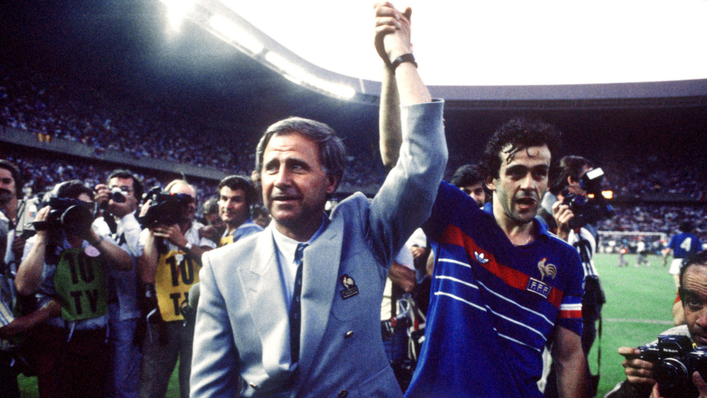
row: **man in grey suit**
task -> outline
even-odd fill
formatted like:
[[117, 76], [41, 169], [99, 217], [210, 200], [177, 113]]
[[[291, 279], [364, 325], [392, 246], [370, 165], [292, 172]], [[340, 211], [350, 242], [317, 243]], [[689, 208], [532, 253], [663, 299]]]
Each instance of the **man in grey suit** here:
[[231, 396], [258, 397], [398, 397], [402, 395], [381, 343], [380, 305], [388, 267], [409, 236], [428, 216], [446, 164], [447, 152], [442, 123], [443, 101], [432, 102], [429, 93], [419, 77], [411, 52], [409, 23], [402, 19], [395, 29], [386, 28], [384, 39], [377, 42], [379, 52], [394, 69], [399, 91], [404, 131], [400, 159], [371, 203], [358, 192], [340, 203], [328, 218], [324, 212], [325, 200], [335, 191], [343, 173], [345, 159], [343, 145], [328, 126], [311, 120], [290, 118], [270, 126], [259, 143], [256, 154], [256, 169], [261, 173], [264, 202], [274, 220], [263, 232], [204, 255], [192, 364], [191, 393], [192, 398]]

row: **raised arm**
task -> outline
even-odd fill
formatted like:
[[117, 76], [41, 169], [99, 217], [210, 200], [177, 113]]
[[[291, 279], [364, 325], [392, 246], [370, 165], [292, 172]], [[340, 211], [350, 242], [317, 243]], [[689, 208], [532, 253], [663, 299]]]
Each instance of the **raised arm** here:
[[382, 160], [385, 167], [389, 170], [393, 168], [399, 156], [399, 152], [402, 141], [402, 132], [400, 108], [400, 104], [394, 70], [386, 63], [383, 68], [383, 75], [380, 102], [379, 127], [380, 134], [379, 139], [379, 144]]
[[101, 253], [108, 260], [108, 264], [112, 267], [119, 270], [131, 270], [133, 266], [133, 260], [129, 252], [126, 251], [97, 233], [93, 228], [89, 228], [87, 232], [84, 234], [83, 238], [87, 241]]
[[[46, 247], [49, 240], [48, 231], [44, 230], [39, 230], [33, 238], [33, 243], [23, 258], [16, 275], [15, 282], [17, 292], [21, 295], [29, 295], [35, 293], [41, 285], [46, 253]], [[34, 220], [40, 222], [45, 220], [49, 212], [50, 208], [48, 206], [39, 210]]]
[[140, 238], [142, 241], [141, 250], [141, 254], [138, 260], [138, 276], [143, 283], [149, 283], [154, 284], [159, 256], [156, 239], [153, 233], [150, 229], [147, 229], [142, 231], [142, 235]]
[[429, 102], [432, 98], [417, 72], [417, 68], [412, 62], [404, 62], [393, 68], [393, 61], [405, 54], [412, 54], [413, 48], [410, 39], [410, 21], [412, 10], [408, 7], [403, 14], [394, 8], [390, 2], [380, 2], [375, 5], [376, 24], [375, 35], [376, 50], [384, 62], [384, 68], [381, 93], [379, 126], [380, 130], [380, 149], [384, 165], [389, 169], [393, 168], [398, 159], [402, 136], [400, 105], [406, 105]]
[[[431, 102], [430, 94], [421, 79], [413, 62], [403, 62], [391, 67], [389, 88], [397, 87], [400, 105], [393, 114], [398, 123], [391, 124], [399, 127], [396, 139], [401, 143], [395, 148], [388, 148], [392, 154], [386, 162], [394, 166], [373, 202], [369, 216], [372, 233], [371, 242], [385, 258], [380, 259], [386, 264], [390, 263], [407, 239], [429, 216], [447, 161], [447, 150], [442, 121], [443, 101]], [[400, 56], [411, 53], [409, 9], [403, 14], [386, 1], [375, 4], [376, 49], [386, 64], [390, 64]], [[392, 143], [382, 136], [381, 148]], [[390, 117], [386, 114], [382, 114], [382, 120]]]
[[[388, 2], [380, 2], [375, 5], [376, 25], [376, 49], [387, 65], [393, 64], [395, 60], [404, 55], [412, 53], [410, 16], [413, 11], [408, 7], [403, 14]], [[400, 104], [407, 105], [430, 102], [432, 98], [417, 71], [417, 66], [412, 62], [402, 62], [393, 71], [397, 85]]]

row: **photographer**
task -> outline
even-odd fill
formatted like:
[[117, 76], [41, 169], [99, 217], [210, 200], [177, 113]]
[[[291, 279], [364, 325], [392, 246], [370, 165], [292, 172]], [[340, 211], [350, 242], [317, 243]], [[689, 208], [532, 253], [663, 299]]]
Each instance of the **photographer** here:
[[[581, 215], [586, 215], [585, 209], [579, 208], [573, 198], [581, 198], [581, 202], [587, 206], [589, 202], [584, 203], [589, 186], [593, 183], [587, 181], [587, 173], [593, 170], [593, 165], [588, 159], [577, 156], [564, 156], [560, 162], [560, 175], [551, 190], [558, 200], [552, 205], [553, 218], [557, 226], [556, 235], [573, 246], [579, 253], [584, 273], [584, 294], [582, 298], [582, 319], [583, 323], [581, 341], [583, 351], [587, 357], [596, 337], [596, 322], [599, 318], [605, 299], [597, 271], [594, 265], [593, 257], [596, 249], [596, 225], [592, 225], [599, 220], [588, 220], [580, 219]], [[557, 389], [554, 371], [551, 371], [547, 379], [547, 384], [544, 392], [546, 397], [557, 397]], [[594, 181], [594, 190], [599, 192], [601, 181]], [[583, 221], [593, 221], [587, 224]], [[596, 388], [596, 381], [592, 387]]]
[[196, 189], [184, 180], [175, 180], [166, 186], [163, 193], [152, 193], [152, 198], [143, 205], [140, 218], [146, 228], [141, 233], [140, 244], [143, 249], [138, 264], [138, 271], [145, 288], [143, 300], [143, 315], [149, 317], [147, 332], [142, 341], [142, 357], [140, 373], [140, 396], [164, 397], [170, 377], [179, 358], [179, 380], [181, 397], [188, 397], [192, 354], [193, 324], [185, 325], [181, 309], [188, 301], [188, 291], [198, 281], [202, 254], [215, 247], [215, 243], [206, 238], [199, 238], [199, 230], [203, 225], [195, 220], [196, 204]]
[[[17, 228], [19, 222], [26, 218], [28, 206], [26, 201], [20, 199], [19, 193], [24, 185], [18, 168], [13, 163], [0, 159], [0, 346], [0, 398], [20, 398], [20, 393], [17, 378], [17, 374], [27, 369], [20, 369], [25, 365], [24, 350], [29, 346], [21, 344], [31, 332], [49, 318], [58, 316], [60, 312], [60, 304], [55, 300], [51, 300], [43, 306], [31, 312], [26, 311], [22, 314], [14, 313], [18, 306], [14, 283], [17, 263], [16, 259], [21, 259], [26, 237]], [[29, 206], [35, 206], [32, 200]], [[36, 214], [36, 206], [32, 210]]]
[[32, 344], [36, 352], [38, 382], [41, 397], [102, 396], [105, 390], [106, 364], [109, 355], [106, 342], [108, 319], [106, 285], [105, 281], [106, 265], [119, 269], [129, 270], [133, 265], [130, 255], [115, 244], [109, 236], [99, 235], [91, 226], [93, 219], [93, 191], [77, 179], [58, 184], [45, 197], [46, 206], [38, 212], [34, 223], [37, 234], [26, 242], [23, 259], [16, 276], [16, 287], [19, 295], [27, 296], [35, 293], [40, 308], [55, 297], [61, 304], [61, 316], [48, 319], [36, 334]]
[[21, 195], [24, 183], [20, 172], [16, 165], [6, 160], [0, 159], [0, 210], [4, 215], [4, 219], [1, 223], [0, 229], [7, 233], [4, 240], [0, 243], [0, 247], [6, 250], [0, 250], [0, 261], [4, 259], [9, 271], [15, 274], [18, 263], [22, 256], [26, 239], [33, 235], [34, 231], [31, 227], [31, 223], [37, 211], [37, 198], [22, 199]]
[[[121, 270], [111, 269], [107, 276], [109, 320], [109, 340], [111, 352], [110, 373], [108, 380], [107, 397], [137, 397], [140, 362], [140, 348], [134, 342], [137, 323], [140, 316], [137, 288], [138, 284], [136, 266], [129, 270]], [[138, 244], [141, 228], [135, 215], [138, 205], [138, 198], [142, 198], [143, 186], [139, 178], [129, 170], [115, 170], [108, 176], [106, 184], [98, 184], [95, 189], [95, 200], [99, 209], [104, 209], [103, 216], [94, 222], [94, 227], [103, 235], [112, 237], [122, 249], [130, 253], [135, 265], [141, 253]]]
[[[679, 292], [685, 315], [686, 325], [677, 326], [666, 331], [660, 335], [688, 335], [697, 347], [707, 347], [707, 251], [702, 251], [687, 261], [681, 270], [680, 277], [681, 286]], [[609, 398], [639, 398], [668, 396], [667, 391], [659, 391], [662, 379], [658, 379], [655, 374], [656, 364], [642, 359], [638, 359], [642, 352], [641, 348], [621, 347], [617, 351], [626, 358], [622, 363], [627, 380], [619, 384], [605, 396]], [[698, 371], [688, 376], [687, 384], [691, 381], [699, 393], [700, 398], [707, 398], [707, 386]], [[690, 398], [690, 394], [683, 391], [677, 391], [674, 396]], [[705, 374], [703, 369], [701, 374]]]

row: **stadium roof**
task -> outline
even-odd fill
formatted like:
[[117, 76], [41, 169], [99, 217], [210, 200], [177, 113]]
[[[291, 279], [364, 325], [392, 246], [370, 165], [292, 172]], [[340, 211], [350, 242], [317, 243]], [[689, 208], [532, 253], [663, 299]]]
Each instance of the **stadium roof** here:
[[[398, 6], [413, 6], [413, 40], [421, 72], [433, 95], [445, 98], [459, 108], [572, 108], [704, 106], [707, 93], [707, 28], [707, 0], [674, 1], [603, 0], [587, 3], [554, 0], [470, 2], [409, 0]], [[231, 0], [163, 0], [173, 21], [186, 17], [294, 82], [335, 97], [374, 101], [380, 91], [380, 61], [372, 47], [372, 5], [363, 1], [333, 2], [323, 0], [246, 2]]]

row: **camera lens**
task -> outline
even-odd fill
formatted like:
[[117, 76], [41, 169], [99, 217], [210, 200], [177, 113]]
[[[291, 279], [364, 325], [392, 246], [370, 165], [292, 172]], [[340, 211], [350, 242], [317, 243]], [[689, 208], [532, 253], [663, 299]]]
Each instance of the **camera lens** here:
[[71, 206], [61, 215], [61, 222], [66, 232], [80, 236], [90, 228], [93, 221], [93, 214], [88, 206], [80, 204]]
[[658, 383], [660, 389], [661, 395], [667, 398], [678, 397], [686, 397], [690, 395], [685, 393], [689, 390], [692, 385], [686, 364], [681, 359], [675, 358], [666, 358], [657, 364], [655, 371], [655, 378]]
[[119, 203], [123, 203], [127, 200], [126, 199], [120, 187], [113, 187], [111, 190], [111, 197], [114, 202]]

